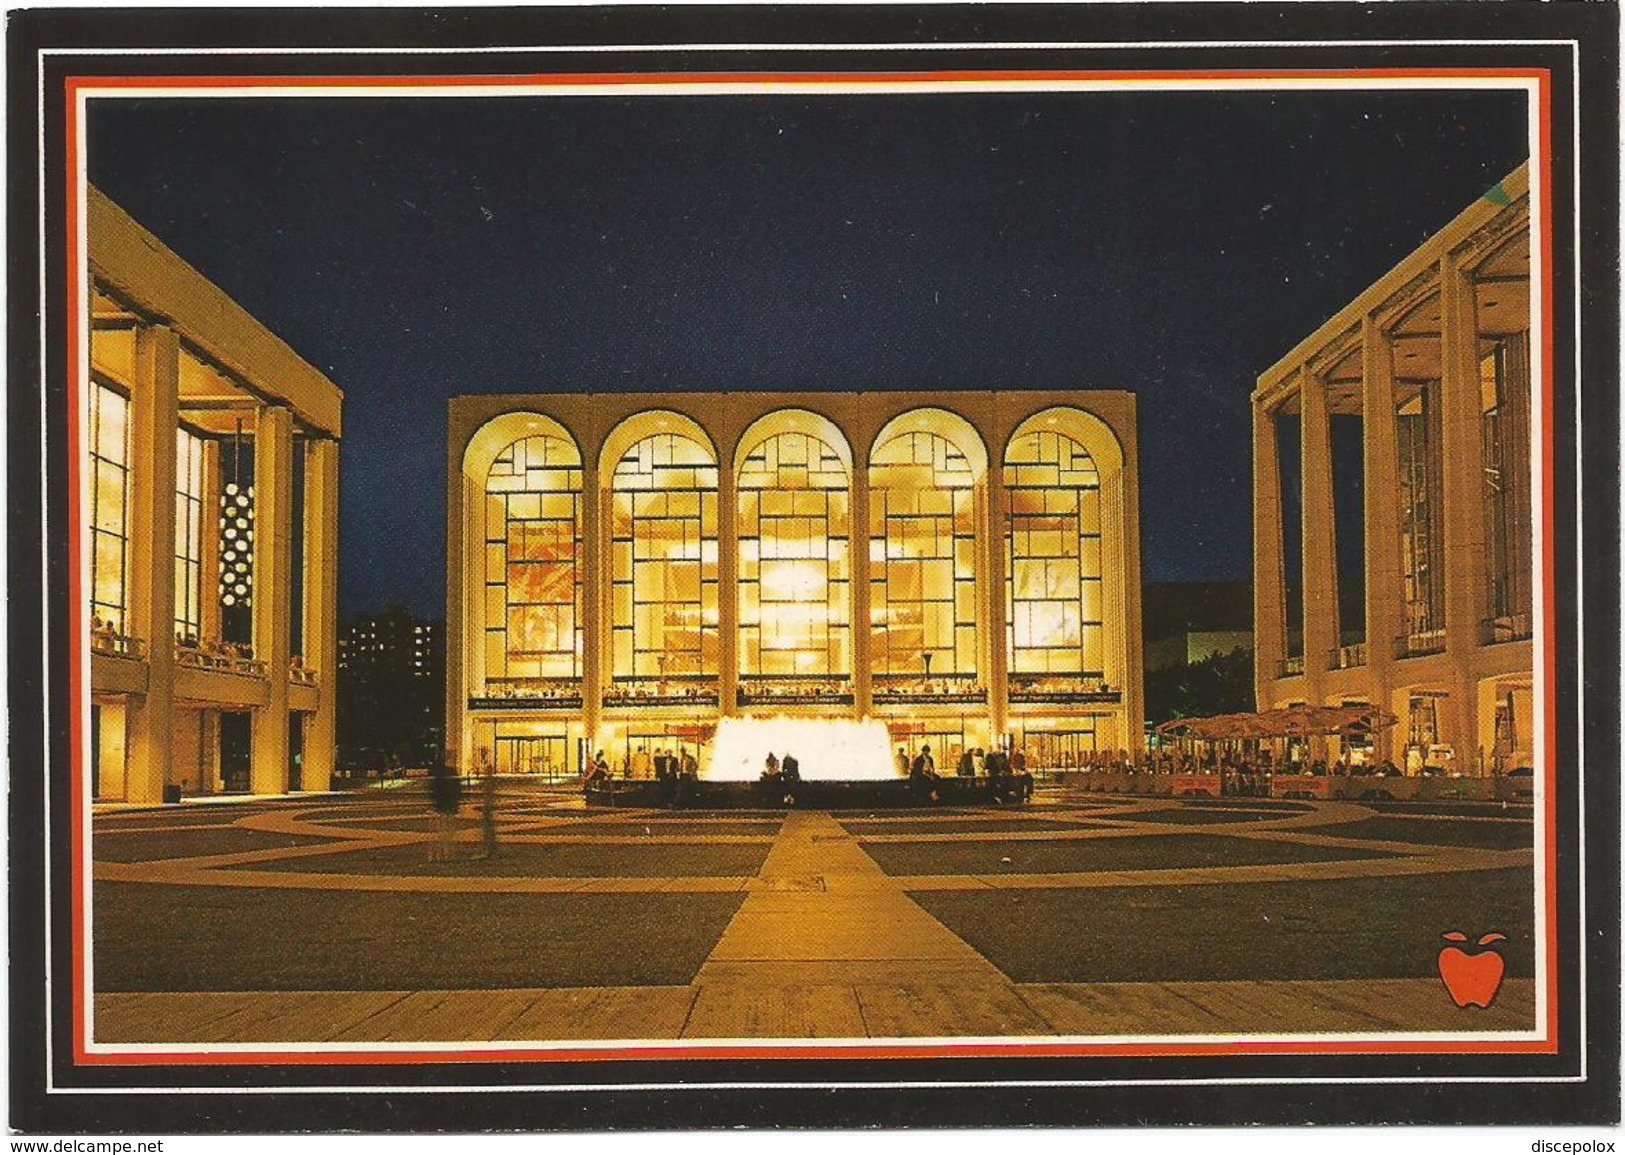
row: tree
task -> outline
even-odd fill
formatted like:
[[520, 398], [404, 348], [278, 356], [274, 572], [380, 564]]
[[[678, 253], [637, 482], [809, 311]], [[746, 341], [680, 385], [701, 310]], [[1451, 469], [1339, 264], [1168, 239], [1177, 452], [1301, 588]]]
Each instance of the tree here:
[[1147, 717], [1154, 724], [1174, 719], [1251, 711], [1255, 709], [1254, 659], [1252, 651], [1239, 647], [1227, 654], [1215, 654], [1189, 665], [1173, 666], [1146, 674], [1145, 693]]

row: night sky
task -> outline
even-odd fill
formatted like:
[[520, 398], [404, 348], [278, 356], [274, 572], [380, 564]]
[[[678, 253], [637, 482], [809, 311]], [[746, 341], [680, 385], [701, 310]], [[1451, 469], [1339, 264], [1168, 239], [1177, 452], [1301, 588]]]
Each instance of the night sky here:
[[1250, 574], [1250, 391], [1257, 375], [1528, 155], [1522, 93], [1320, 93], [469, 99], [137, 100], [91, 104], [90, 179], [345, 390], [340, 611], [346, 616], [403, 601], [421, 615], [444, 615], [445, 399], [457, 393], [596, 390], [1127, 389], [1139, 394], [1145, 580], [1246, 579]]

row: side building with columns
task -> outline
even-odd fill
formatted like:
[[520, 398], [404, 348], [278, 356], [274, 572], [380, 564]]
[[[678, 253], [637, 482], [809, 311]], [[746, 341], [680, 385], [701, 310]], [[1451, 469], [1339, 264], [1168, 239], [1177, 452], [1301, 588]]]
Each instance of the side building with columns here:
[[1389, 760], [1409, 774], [1429, 769], [1471, 777], [1533, 764], [1533, 600], [1536, 572], [1532, 518], [1529, 174], [1517, 169], [1262, 375], [1253, 395], [1256, 673], [1258, 706], [1368, 704], [1391, 711], [1399, 721], [1365, 748], [1347, 751], [1353, 760]]
[[338, 456], [343, 395], [336, 386], [93, 186], [88, 191], [89, 361], [82, 422], [83, 566], [88, 604], [91, 698], [88, 740], [91, 795], [96, 801], [150, 804], [189, 795], [327, 790], [331, 780], [335, 741]]
[[1143, 745], [1136, 399], [1123, 391], [986, 392], [628, 393], [463, 396], [450, 401], [448, 451], [447, 746], [458, 764], [472, 769], [488, 757], [499, 772], [561, 777], [579, 774], [584, 748], [603, 749], [618, 769], [647, 770], [641, 754], [680, 749], [706, 763], [708, 742], [721, 717], [880, 718], [899, 747], [932, 746], [940, 765], [957, 751], [1009, 742], [1025, 747], [1032, 765], [1075, 765], [1088, 756]]

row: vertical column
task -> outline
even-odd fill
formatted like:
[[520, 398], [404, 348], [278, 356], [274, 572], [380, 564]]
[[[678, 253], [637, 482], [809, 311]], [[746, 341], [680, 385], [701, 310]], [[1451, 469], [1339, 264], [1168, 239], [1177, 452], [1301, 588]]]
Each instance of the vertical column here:
[[1273, 688], [1286, 645], [1281, 488], [1276, 421], [1273, 410], [1255, 396], [1253, 410], [1254, 603], [1256, 706], [1262, 710], [1274, 706]]
[[1006, 610], [1006, 558], [1005, 543], [1006, 499], [1001, 466], [995, 462], [990, 464], [981, 489], [981, 515], [978, 519], [976, 551], [983, 563], [977, 570], [986, 577], [978, 595], [985, 638], [983, 649], [987, 659], [985, 683], [987, 688], [990, 723], [995, 743], [1008, 730], [1010, 689]]
[[305, 656], [318, 677], [317, 708], [305, 726], [302, 790], [325, 791], [330, 788], [336, 748], [338, 542], [339, 478], [339, 445], [332, 439], [311, 440], [306, 446], [305, 523]]
[[855, 715], [860, 718], [870, 715], [873, 701], [871, 644], [872, 638], [871, 591], [869, 466], [865, 459], [854, 462], [850, 510], [851, 529], [849, 551], [852, 588], [852, 611], [851, 630]]
[[1452, 253], [1441, 260], [1441, 377], [1440, 390], [1443, 463], [1446, 649], [1453, 672], [1448, 723], [1441, 719], [1445, 742], [1454, 747], [1457, 770], [1477, 770], [1477, 681], [1474, 675], [1475, 657], [1481, 644], [1480, 629], [1488, 607], [1486, 575], [1489, 571], [1484, 525], [1484, 481], [1478, 337], [1472, 280]]
[[584, 613], [582, 666], [583, 720], [584, 735], [596, 750], [604, 691], [609, 682], [606, 672], [612, 640], [611, 620], [613, 587], [610, 565], [610, 494], [600, 491], [600, 473], [596, 461], [585, 461], [583, 472], [583, 491], [580, 502], [582, 514], [582, 554], [577, 563], [584, 566], [582, 600]]
[[[1098, 495], [1100, 511], [1101, 612], [1102, 624], [1101, 666], [1106, 683], [1126, 701], [1123, 618], [1126, 611], [1122, 581], [1125, 570], [1121, 516], [1123, 491], [1121, 471], [1101, 474]], [[1123, 730], [1119, 710], [1113, 711], [1115, 735], [1109, 747], [1114, 750], [1126, 750], [1129, 744]]]
[[1143, 636], [1140, 592], [1142, 588], [1140, 549], [1140, 521], [1136, 427], [1132, 434], [1122, 436], [1125, 449], [1117, 523], [1122, 537], [1122, 601], [1123, 663], [1120, 675], [1126, 733], [1126, 747], [1135, 757], [1143, 751], [1145, 730], [1144, 697]]
[[128, 633], [145, 640], [149, 675], [146, 695], [131, 697], [126, 798], [135, 803], [161, 803], [171, 761], [174, 688], [174, 552], [176, 496], [176, 435], [178, 415], [179, 341], [175, 333], [164, 326], [150, 326], [138, 332], [131, 408], [131, 466], [128, 481]]
[[[1400, 635], [1403, 579], [1399, 529], [1399, 477], [1397, 423], [1393, 391], [1392, 351], [1387, 337], [1372, 316], [1362, 319], [1362, 371], [1366, 641], [1368, 691], [1372, 705], [1387, 709], [1392, 685], [1395, 640]], [[1379, 730], [1374, 736], [1377, 758], [1392, 757], [1392, 730]]]
[[738, 714], [739, 658], [739, 626], [738, 597], [739, 577], [738, 556], [739, 550], [737, 477], [731, 461], [719, 453], [718, 528], [718, 578], [719, 708], [721, 716], [732, 716]]
[[[460, 429], [455, 404], [449, 411], [446, 466], [446, 539], [447, 575], [444, 636], [445, 674], [443, 757], [448, 764], [462, 766], [470, 765], [463, 747], [468, 691], [473, 673], [469, 659], [468, 633], [478, 631], [480, 620], [473, 611], [472, 592], [484, 593], [469, 585], [468, 574], [476, 551], [483, 565], [483, 541], [472, 540], [472, 527], [481, 524], [472, 519], [462, 461], [467, 435]], [[336, 669], [333, 680], [336, 692]]]
[[254, 539], [253, 644], [255, 658], [264, 663], [268, 700], [253, 711], [250, 789], [253, 794], [285, 793], [289, 779], [288, 690], [288, 662], [290, 655], [292, 532], [292, 415], [286, 407], [268, 405], [260, 410], [254, 437], [255, 534]]
[[1335, 517], [1330, 439], [1330, 421], [1325, 385], [1305, 366], [1301, 373], [1300, 398], [1303, 490], [1302, 513], [1302, 565], [1304, 596], [1304, 671], [1306, 698], [1312, 706], [1322, 704], [1325, 679], [1332, 652], [1340, 643]]

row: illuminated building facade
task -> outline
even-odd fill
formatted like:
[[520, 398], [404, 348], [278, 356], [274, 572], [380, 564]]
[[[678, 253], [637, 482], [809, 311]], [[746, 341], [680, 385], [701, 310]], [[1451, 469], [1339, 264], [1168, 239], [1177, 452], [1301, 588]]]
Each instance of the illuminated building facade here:
[[92, 796], [104, 802], [158, 803], [167, 796], [234, 792], [266, 794], [329, 788], [334, 752], [338, 469], [342, 395], [332, 383], [99, 192], [87, 190], [89, 248], [88, 395], [83, 412], [82, 573], [86, 583], [92, 697], [88, 729]]
[[1036, 763], [1070, 764], [1086, 752], [1139, 748], [1142, 730], [1135, 398], [1123, 392], [934, 393], [719, 393], [463, 396], [450, 402], [448, 522], [447, 747], [463, 767], [489, 756], [500, 772], [561, 777], [578, 773], [583, 743], [641, 772], [643, 751], [690, 749], [701, 759], [721, 717], [884, 719], [899, 746], [931, 745], [940, 763], [958, 750], [1015, 740]]
[[1364, 703], [1393, 711], [1399, 723], [1353, 757], [1390, 760], [1412, 774], [1429, 767], [1464, 776], [1501, 772], [1532, 764], [1534, 708], [1532, 648], [1535, 576], [1532, 500], [1530, 246], [1527, 169], [1521, 167], [1262, 375], [1252, 399], [1254, 417], [1256, 666], [1258, 706]]

